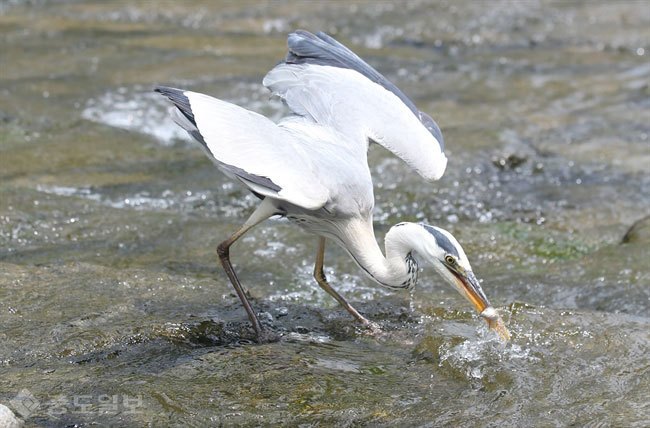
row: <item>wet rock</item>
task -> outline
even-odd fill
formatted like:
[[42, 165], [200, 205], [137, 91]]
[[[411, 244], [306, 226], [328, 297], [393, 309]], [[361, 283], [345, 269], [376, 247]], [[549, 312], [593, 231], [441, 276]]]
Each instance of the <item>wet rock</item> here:
[[224, 327], [223, 323], [208, 321], [204, 321], [188, 329], [187, 333], [187, 338], [194, 343], [204, 345], [215, 345], [223, 343], [224, 331]]
[[276, 318], [287, 316], [289, 312], [287, 308], [285, 307], [278, 307], [280, 308], [275, 308], [276, 316]]
[[307, 328], [303, 326], [297, 326], [293, 329], [298, 333], [302, 334], [306, 334], [310, 333], [310, 330]]
[[502, 170], [509, 170], [514, 169], [523, 164], [527, 161], [527, 157], [522, 155], [512, 153], [510, 154], [505, 154], [497, 156], [492, 156], [492, 163], [498, 168]]
[[443, 342], [443, 338], [441, 336], [437, 337], [430, 336], [426, 336], [413, 350], [412, 355], [416, 360], [424, 360], [433, 363], [438, 363], [440, 358], [440, 347]]
[[7, 428], [19, 428], [23, 427], [24, 423], [23, 421], [16, 417], [10, 409], [4, 405], [0, 404], [0, 427]]
[[621, 243], [623, 244], [630, 243], [650, 243], [650, 215], [635, 222], [629, 229], [624, 236]]
[[267, 324], [272, 325], [274, 319], [272, 315], [268, 312], [261, 312], [257, 314], [260, 321], [261, 322]]
[[218, 320], [205, 320], [194, 323], [168, 327], [162, 330], [160, 334], [165, 337], [176, 343], [192, 347], [219, 346], [241, 343], [255, 343], [256, 337], [254, 332], [247, 322], [237, 323], [228, 323]]

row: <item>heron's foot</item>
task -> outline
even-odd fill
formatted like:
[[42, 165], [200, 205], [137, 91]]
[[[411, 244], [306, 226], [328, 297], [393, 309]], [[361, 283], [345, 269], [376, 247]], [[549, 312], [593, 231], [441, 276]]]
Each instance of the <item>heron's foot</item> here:
[[262, 329], [262, 330], [257, 332], [257, 343], [259, 344], [263, 344], [274, 343], [279, 341], [281, 337], [280, 335], [270, 330], [266, 329]]
[[370, 321], [365, 318], [363, 318], [360, 320], [364, 328], [367, 332], [367, 334], [374, 336], [379, 336], [384, 334], [384, 333], [381, 328], [377, 323]]

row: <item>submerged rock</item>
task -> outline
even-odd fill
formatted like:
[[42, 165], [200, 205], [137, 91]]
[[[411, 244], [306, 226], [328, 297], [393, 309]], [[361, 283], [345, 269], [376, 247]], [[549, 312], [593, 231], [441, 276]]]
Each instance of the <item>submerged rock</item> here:
[[19, 428], [23, 427], [24, 423], [23, 421], [15, 416], [11, 409], [0, 403], [0, 427], [7, 428]]
[[629, 229], [624, 236], [621, 243], [623, 244], [628, 243], [650, 243], [650, 215], [635, 222]]

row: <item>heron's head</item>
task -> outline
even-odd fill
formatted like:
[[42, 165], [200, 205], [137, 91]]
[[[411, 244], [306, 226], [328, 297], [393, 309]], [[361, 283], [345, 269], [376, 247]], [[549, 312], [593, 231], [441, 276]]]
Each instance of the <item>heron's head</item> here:
[[424, 237], [418, 245], [417, 253], [437, 271], [440, 275], [474, 306], [479, 313], [498, 334], [505, 338], [510, 337], [497, 312], [491, 305], [472, 269], [464, 250], [452, 234], [443, 229], [425, 224], [418, 224], [426, 233], [420, 235]]
[[490, 304], [482, 289], [480, 284], [473, 272], [471, 266], [463, 249], [456, 239], [447, 230], [424, 224], [419, 224], [429, 235], [423, 241], [421, 247], [418, 251], [435, 270], [476, 308], [479, 313], [484, 311]]

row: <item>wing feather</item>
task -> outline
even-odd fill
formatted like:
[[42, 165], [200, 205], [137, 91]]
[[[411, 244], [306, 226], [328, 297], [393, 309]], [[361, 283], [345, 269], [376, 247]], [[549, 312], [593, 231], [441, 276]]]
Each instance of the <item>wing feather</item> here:
[[314, 210], [323, 207], [328, 200], [329, 192], [315, 174], [311, 161], [305, 154], [295, 136], [263, 116], [227, 102], [203, 94], [166, 87], [156, 87], [156, 91], [168, 97], [175, 105], [175, 121], [200, 143], [210, 158], [228, 175], [237, 179], [258, 194], [284, 200], [307, 209]]
[[447, 160], [444, 154], [442, 135], [438, 126], [432, 118], [417, 109], [413, 103], [394, 85], [345, 46], [324, 33], [312, 34], [301, 29], [289, 35], [288, 41], [289, 52], [285, 61], [279, 64], [266, 75], [263, 83], [276, 95], [280, 96], [294, 113], [307, 117], [316, 122], [334, 128], [359, 144], [367, 145], [371, 140], [385, 147], [403, 160], [425, 178], [431, 180], [439, 179], [445, 171]]

